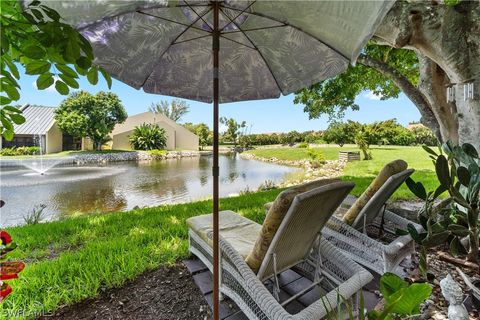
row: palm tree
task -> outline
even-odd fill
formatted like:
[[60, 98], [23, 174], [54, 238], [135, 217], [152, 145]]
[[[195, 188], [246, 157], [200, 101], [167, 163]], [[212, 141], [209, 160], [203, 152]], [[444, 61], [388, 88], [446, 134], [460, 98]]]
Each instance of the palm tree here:
[[167, 117], [176, 122], [180, 120], [185, 114], [189, 112], [189, 106], [185, 101], [181, 100], [173, 100], [170, 104], [167, 100], [163, 100], [156, 103], [152, 103], [149, 109], [151, 112], [163, 114]]

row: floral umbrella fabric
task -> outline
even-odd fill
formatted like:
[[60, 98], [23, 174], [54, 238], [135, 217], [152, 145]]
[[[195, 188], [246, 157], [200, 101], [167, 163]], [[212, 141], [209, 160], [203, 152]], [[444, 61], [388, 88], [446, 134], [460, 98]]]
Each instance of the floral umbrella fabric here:
[[[324, 80], [344, 71], [350, 62], [354, 61], [362, 48], [393, 3], [388, 1], [260, 1], [226, 0], [220, 2], [220, 103], [248, 100], [274, 98], [291, 93], [310, 85]], [[211, 1], [197, 0], [175, 1], [124, 1], [87, 0], [83, 1], [49, 1], [47, 5], [58, 11], [67, 23], [74, 25], [92, 44], [97, 64], [102, 66], [115, 78], [145, 92], [185, 98], [205, 102], [212, 102], [212, 40], [213, 16]]]

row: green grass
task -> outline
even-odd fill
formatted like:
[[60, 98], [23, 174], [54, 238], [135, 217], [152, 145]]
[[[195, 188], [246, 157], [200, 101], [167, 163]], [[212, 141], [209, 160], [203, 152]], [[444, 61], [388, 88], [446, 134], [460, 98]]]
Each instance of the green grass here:
[[[67, 220], [29, 226], [16, 227], [7, 229], [20, 247], [10, 255], [10, 259], [19, 259], [28, 263], [26, 268], [20, 275], [20, 279], [10, 281], [14, 291], [0, 306], [0, 319], [32, 318], [44, 311], [53, 310], [64, 304], [69, 304], [98, 295], [102, 289], [119, 286], [147, 270], [172, 264], [188, 256], [188, 239], [185, 221], [188, 217], [211, 212], [211, 201], [199, 201], [194, 203], [163, 206], [111, 214], [82, 216], [71, 218]], [[355, 181], [357, 185], [354, 191], [357, 195], [361, 193], [385, 163], [401, 157], [417, 170], [414, 179], [423, 181], [430, 189], [437, 184], [432, 165], [425, 152], [419, 147], [372, 147], [373, 160], [349, 163], [345, 169], [343, 179]], [[261, 224], [265, 214], [263, 204], [274, 199], [281, 190], [272, 190], [221, 200], [221, 208], [235, 211]], [[249, 152], [264, 156], [274, 156], [284, 159], [301, 159], [306, 156], [306, 149], [281, 148], [283, 149], [257, 149]], [[327, 147], [320, 148], [328, 159], [336, 159], [340, 150], [355, 150], [354, 147]], [[412, 194], [403, 186], [396, 194], [395, 198], [412, 198]]]
[[[62, 304], [69, 304], [98, 295], [102, 288], [108, 288], [122, 285], [126, 280], [134, 278], [146, 270], [165, 265], [169, 265], [188, 256], [187, 227], [185, 221], [188, 217], [211, 212], [211, 201], [200, 201], [186, 204], [171, 205], [111, 214], [76, 217], [67, 220], [29, 226], [16, 227], [7, 229], [20, 247], [10, 254], [10, 259], [18, 259], [28, 262], [19, 279], [10, 281], [14, 291], [0, 306], [0, 319], [26, 318], [31, 318], [46, 310], [53, 310]], [[265, 214], [263, 204], [274, 199], [281, 190], [273, 190], [265, 192], [244, 195], [236, 198], [221, 199], [221, 208], [233, 210], [251, 219], [261, 223]]]
[[[434, 171], [434, 167], [426, 152], [420, 147], [383, 146], [381, 147], [371, 147], [371, 151], [373, 156], [373, 160], [365, 161], [357, 161], [348, 163], [343, 173], [342, 179], [355, 182], [356, 186], [352, 193], [359, 196], [371, 182], [386, 163], [396, 159], [404, 159], [409, 165], [409, 167], [417, 170], [411, 177], [416, 181], [421, 181], [425, 186], [427, 190], [434, 190], [438, 185], [436, 175]], [[307, 149], [297, 148], [268, 148], [246, 151], [257, 156], [266, 158], [275, 157], [281, 160], [297, 160], [308, 159]], [[354, 146], [351, 145], [342, 147], [334, 146], [315, 148], [323, 153], [327, 160], [331, 160], [338, 159], [338, 151], [360, 151]], [[405, 185], [402, 185], [392, 197], [394, 199], [415, 199], [415, 197], [408, 189]]]

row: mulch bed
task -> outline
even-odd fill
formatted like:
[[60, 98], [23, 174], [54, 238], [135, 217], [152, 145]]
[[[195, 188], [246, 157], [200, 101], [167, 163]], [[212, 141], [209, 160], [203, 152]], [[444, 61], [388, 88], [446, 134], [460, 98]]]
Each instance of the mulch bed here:
[[212, 318], [210, 309], [199, 290], [194, 283], [191, 275], [183, 264], [179, 263], [174, 266], [161, 268], [146, 272], [134, 280], [128, 282], [120, 288], [105, 290], [98, 298], [86, 300], [76, 304], [59, 308], [53, 315], [39, 318], [44, 320], [51, 319], [94, 319], [111, 320], [115, 319], [130, 320], [147, 320], [151, 319], [160, 320], [203, 320]]

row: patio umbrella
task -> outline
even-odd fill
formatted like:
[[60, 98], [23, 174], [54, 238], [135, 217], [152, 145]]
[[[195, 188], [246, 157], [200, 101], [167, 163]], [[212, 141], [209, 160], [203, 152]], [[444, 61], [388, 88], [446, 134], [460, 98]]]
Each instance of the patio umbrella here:
[[47, 4], [59, 12], [66, 22], [72, 25], [90, 41], [94, 50], [96, 64], [100, 65], [115, 78], [133, 87], [147, 92], [213, 103], [213, 179], [214, 319], [218, 317], [219, 271], [218, 224], [219, 198], [218, 137], [219, 104], [245, 100], [274, 98], [291, 93], [329, 78], [345, 70], [357, 57], [361, 50], [393, 3], [385, 0], [369, 1], [256, 1], [234, 0], [215, 1], [195, 0], [169, 1], [120, 1], [90, 0], [86, 1], [52, 1]]

